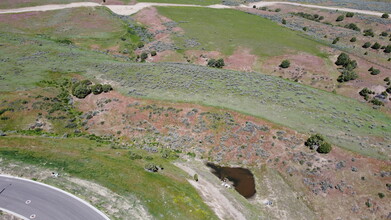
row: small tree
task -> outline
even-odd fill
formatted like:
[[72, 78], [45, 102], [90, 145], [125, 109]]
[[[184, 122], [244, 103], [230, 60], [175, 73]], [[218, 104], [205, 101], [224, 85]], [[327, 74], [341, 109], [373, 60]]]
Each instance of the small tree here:
[[103, 91], [103, 86], [100, 84], [96, 84], [92, 86], [91, 89], [93, 94], [96, 95], [101, 94]]
[[372, 45], [371, 44], [370, 42], [365, 42], [367, 43], [363, 43], [365, 44], [361, 47], [366, 48], [368, 48]]
[[106, 93], [113, 90], [112, 86], [109, 84], [104, 84], [102, 87], [103, 92]]
[[148, 54], [145, 52], [143, 52], [140, 56], [141, 61], [143, 61], [148, 58]]
[[386, 37], [387, 35], [388, 37], [388, 33], [384, 31], [382, 32], [381, 32], [380, 36]]
[[221, 67], [225, 66], [225, 63], [223, 59], [221, 58], [217, 60], [213, 59], [211, 59], [209, 60], [207, 65], [210, 67], [219, 68], [223, 68]]
[[322, 154], [326, 154], [330, 152], [332, 149], [331, 144], [326, 142], [322, 143], [317, 149], [317, 152]]
[[333, 44], [335, 44], [341, 39], [338, 37], [334, 39], [332, 43]]
[[384, 53], [391, 53], [391, 45], [387, 45], [384, 50]]
[[382, 18], [388, 19], [389, 18], [389, 14], [388, 13], [384, 13], [381, 17]]
[[194, 174], [193, 179], [198, 182], [199, 178], [198, 180], [198, 174]]
[[354, 13], [352, 12], [347, 12], [346, 17], [353, 17], [354, 15]]
[[364, 36], [367, 36], [374, 37], [374, 33], [372, 29], [367, 29], [365, 30], [364, 31]]
[[371, 71], [371, 75], [376, 75], [380, 74], [380, 70], [378, 69], [374, 69]]
[[281, 68], [288, 68], [290, 65], [290, 61], [288, 60], [283, 60], [281, 64], [280, 65]]
[[336, 21], [339, 22], [344, 20], [344, 15], [341, 15], [337, 17]]
[[319, 153], [325, 153], [325, 154], [330, 152], [332, 148], [330, 144], [326, 142], [322, 135], [318, 134], [316, 134], [310, 136], [305, 143], [305, 145], [309, 147], [310, 149], [315, 150]]
[[350, 42], [356, 42], [357, 41], [356, 37], [354, 37], [350, 39]]
[[307, 31], [308, 29], [308, 27], [303, 27], [303, 31]]
[[376, 50], [380, 49], [381, 45], [377, 42], [375, 42], [372, 46], [371, 48]]
[[157, 54], [157, 52], [156, 51], [152, 51], [151, 54], [151, 56], [156, 56]]
[[338, 57], [336, 62], [334, 63], [339, 66], [344, 66], [346, 65], [351, 61], [349, 56], [345, 53], [341, 53]]
[[285, 24], [288, 22], [284, 19], [282, 19], [282, 24], [286, 25]]

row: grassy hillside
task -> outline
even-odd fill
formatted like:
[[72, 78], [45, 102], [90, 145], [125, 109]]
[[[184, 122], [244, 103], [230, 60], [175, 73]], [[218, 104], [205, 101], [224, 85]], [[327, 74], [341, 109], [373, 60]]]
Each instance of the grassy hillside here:
[[391, 128], [391, 121], [390, 117], [357, 101], [337, 95], [271, 76], [267, 76], [257, 73], [251, 73], [221, 70], [192, 65], [178, 64], [154, 64], [121, 62], [107, 55], [81, 50], [73, 46], [67, 46], [43, 39], [24, 37], [6, 34], [0, 34], [0, 59], [2, 63], [0, 86], [0, 91], [22, 90], [34, 87], [36, 82], [48, 77], [51, 71], [55, 70], [63, 74], [72, 73], [84, 74], [89, 77], [98, 77], [115, 82], [118, 88], [126, 94], [148, 98], [184, 102], [194, 102], [231, 109], [267, 119], [273, 122], [307, 133], [319, 132], [329, 137], [331, 141], [341, 147], [367, 155], [385, 158], [389, 157], [389, 148]]
[[[207, 50], [216, 50], [226, 54], [232, 54], [234, 50], [239, 47], [243, 47], [251, 49], [253, 54], [264, 56], [271, 56], [280, 55], [289, 52], [302, 51], [317, 55], [322, 55], [318, 48], [320, 44], [305, 38], [301, 36], [296, 32], [280, 26], [269, 20], [260, 17], [235, 10], [225, 10], [205, 8], [190, 8], [168, 7], [158, 7], [159, 13], [179, 23], [179, 27], [184, 28], [186, 38], [194, 39], [200, 43], [199, 48], [204, 48]], [[183, 37], [176, 37], [175, 40], [182, 46]]]
[[[14, 14], [0, 14], [0, 29], [6, 32], [26, 34], [36, 36], [36, 35], [57, 40], [69, 40], [75, 44], [89, 48], [100, 50], [108, 50], [120, 52], [127, 50], [129, 54], [135, 49], [140, 41], [140, 37], [134, 31], [129, 28], [129, 24], [134, 27], [138, 25], [128, 19], [121, 20], [108, 9], [103, 7], [91, 8], [84, 7], [82, 8], [76, 8], [42, 12], [33, 12]], [[138, 27], [139, 31], [143, 31], [143, 27]]]

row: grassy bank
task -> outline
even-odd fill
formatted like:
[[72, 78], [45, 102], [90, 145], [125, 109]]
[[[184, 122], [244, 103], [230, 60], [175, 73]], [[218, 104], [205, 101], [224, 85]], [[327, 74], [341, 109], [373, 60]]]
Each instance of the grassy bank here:
[[[216, 50], [228, 55], [233, 53], [235, 49], [242, 47], [251, 49], [253, 54], [263, 56], [271, 56], [280, 55], [289, 52], [295, 53], [299, 51], [322, 56], [324, 55], [317, 49], [320, 44], [302, 37], [296, 32], [278, 25], [270, 20], [236, 10], [220, 9], [200, 8], [158, 7], [159, 13], [179, 23], [179, 25], [185, 32], [185, 38], [194, 39], [201, 44], [198, 48], [204, 48], [209, 51]], [[184, 37], [174, 37], [179, 46], [183, 44]]]
[[[140, 199], [151, 215], [158, 219], [215, 219], [216, 217], [209, 208], [203, 202], [201, 198], [196, 191], [185, 179], [185, 174], [176, 167], [170, 163], [170, 159], [163, 159], [160, 153], [151, 154], [139, 149], [130, 149], [143, 157], [149, 156], [153, 159], [147, 160], [143, 159], [137, 160], [131, 160], [128, 153], [129, 149], [111, 149], [110, 146], [85, 138], [68, 138], [62, 139], [43, 137], [13, 136], [8, 137], [0, 137], [0, 156], [3, 157], [45, 167], [57, 169], [83, 179], [90, 180], [100, 184], [119, 194], [124, 193], [130, 193]], [[165, 169], [157, 173], [151, 173], [144, 170], [144, 166], [148, 163], [156, 163]]]

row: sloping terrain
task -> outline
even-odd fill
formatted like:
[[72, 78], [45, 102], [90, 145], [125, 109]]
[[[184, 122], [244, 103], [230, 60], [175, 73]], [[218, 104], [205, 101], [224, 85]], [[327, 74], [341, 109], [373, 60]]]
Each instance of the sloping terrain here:
[[[21, 176], [27, 170], [35, 170], [26, 177], [58, 186], [84, 198], [115, 219], [260, 219], [385, 219], [390, 216], [391, 188], [391, 117], [387, 111], [341, 95], [311, 87], [272, 73], [254, 72], [252, 67], [261, 64], [272, 69], [284, 59], [290, 59], [294, 68], [305, 67], [335, 79], [335, 59], [340, 50], [329, 48], [327, 41], [316, 41], [302, 33], [290, 30], [258, 16], [239, 11], [189, 7], [147, 8], [132, 17], [114, 15], [106, 9], [98, 7], [31, 13], [0, 15], [0, 157], [1, 171]], [[217, 177], [205, 166], [206, 162], [232, 167], [244, 167], [251, 171], [255, 179], [255, 195], [247, 199], [230, 187], [231, 183]], [[304, 144], [308, 137], [319, 133], [332, 144], [331, 152], [324, 154], [311, 149]], [[210, 59], [224, 57], [228, 65], [223, 69], [202, 66]], [[247, 13], [270, 15], [277, 12], [250, 9]], [[47, 177], [50, 171], [60, 172], [60, 178]], [[384, 55], [371, 50], [380, 56], [370, 56], [375, 60]], [[109, 83], [114, 89], [103, 90]], [[360, 69], [367, 67], [359, 60]], [[79, 19], [74, 18], [80, 14], [85, 15]], [[126, 213], [135, 212], [134, 216]]]

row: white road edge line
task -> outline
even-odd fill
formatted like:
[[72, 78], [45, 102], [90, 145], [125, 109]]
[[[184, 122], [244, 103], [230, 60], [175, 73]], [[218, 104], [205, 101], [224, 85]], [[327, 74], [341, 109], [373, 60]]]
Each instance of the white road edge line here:
[[[28, 179], [12, 176], [8, 175], [0, 174], [0, 177], [4, 177], [14, 179], [22, 180], [24, 181], [33, 183], [47, 187], [65, 194], [81, 202], [86, 205], [92, 209], [96, 212], [100, 214], [104, 219], [109, 220], [110, 220], [105, 214], [87, 202], [72, 194], [60, 189], [53, 186], [47, 185], [47, 184], [36, 181], [35, 181]], [[4, 209], [2, 208], [0, 207], [0, 209]], [[23, 219], [27, 219], [27, 220], [29, 219], [25, 218]], [[12, 214], [14, 214], [13, 212]]]
[[0, 207], [0, 211], [1, 210], [14, 216], [20, 218], [24, 220], [31, 220], [17, 213], [11, 211], [4, 208]]

